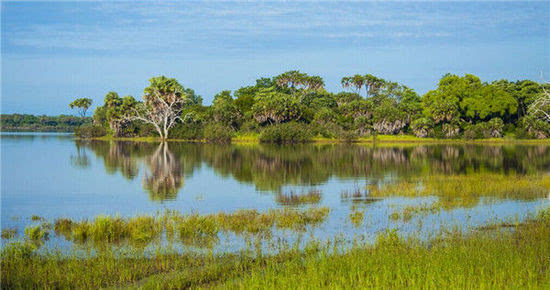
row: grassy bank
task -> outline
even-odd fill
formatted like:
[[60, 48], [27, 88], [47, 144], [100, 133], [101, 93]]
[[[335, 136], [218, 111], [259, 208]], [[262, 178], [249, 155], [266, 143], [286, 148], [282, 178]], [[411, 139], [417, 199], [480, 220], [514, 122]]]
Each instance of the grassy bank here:
[[350, 247], [344, 248], [338, 239], [325, 243], [312, 241], [304, 247], [282, 246], [276, 254], [268, 255], [252, 251], [244, 251], [240, 254], [188, 253], [175, 253], [165, 248], [148, 251], [124, 248], [108, 248], [103, 251], [76, 250], [65, 255], [55, 250], [37, 252], [31, 243], [16, 242], [5, 245], [1, 253], [2, 288], [89, 288], [108, 287], [181, 288], [270, 288], [274, 289], [291, 288], [379, 287], [388, 288], [542, 288], [550, 286], [550, 210], [546, 210], [529, 220], [511, 229], [481, 230], [465, 234], [455, 231], [423, 243], [413, 237], [403, 239], [395, 232], [381, 233], [374, 244], [355, 243]]
[[[476, 139], [472, 140], [462, 139], [448, 139], [422, 138], [410, 135], [376, 135], [378, 136], [364, 137], [354, 139], [351, 143], [368, 144], [376, 143], [385, 144], [539, 144], [550, 145], [550, 139], [525, 139], [503, 138]], [[102, 136], [104, 137], [89, 138], [94, 140], [115, 141], [157, 142], [162, 140], [156, 137], [122, 137]], [[259, 134], [246, 134], [244, 135], [236, 135], [231, 139], [231, 143], [252, 144], [256, 144], [260, 143], [260, 139]], [[349, 143], [349, 140], [332, 138], [315, 137], [311, 139], [311, 143]], [[168, 141], [175, 142], [187, 142], [204, 143], [204, 140], [182, 139], [177, 139], [169, 138]]]

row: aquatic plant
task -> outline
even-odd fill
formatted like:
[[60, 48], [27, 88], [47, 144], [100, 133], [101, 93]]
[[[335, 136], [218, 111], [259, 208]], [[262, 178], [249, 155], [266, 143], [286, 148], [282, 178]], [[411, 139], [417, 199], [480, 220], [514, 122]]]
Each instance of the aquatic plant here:
[[4, 239], [12, 239], [17, 234], [17, 230], [16, 229], [8, 228], [3, 228], [1, 234], [1, 238]]
[[420, 196], [438, 196], [440, 205], [447, 209], [461, 206], [466, 207], [478, 204], [480, 197], [496, 198], [529, 199], [543, 197], [550, 191], [550, 176], [546, 175], [532, 175], [481, 173], [470, 173], [462, 175], [435, 175], [414, 179], [405, 179], [387, 183], [368, 185], [367, 189], [369, 196], [376, 197], [399, 196], [413, 197]]
[[54, 230], [56, 235], [62, 235], [66, 237], [67, 239], [71, 237], [72, 230], [74, 223], [70, 219], [64, 218], [60, 218], [55, 220], [54, 225]]
[[315, 241], [308, 242], [301, 250], [293, 245], [283, 245], [272, 255], [251, 255], [250, 251], [234, 254], [218, 254], [189, 252], [179, 253], [161, 249], [152, 250], [108, 249], [98, 252], [71, 252], [63, 254], [55, 250], [36, 251], [36, 247], [26, 242], [12, 242], [3, 247], [0, 253], [1, 288], [8, 288], [147, 288], [177, 289], [186, 288], [260, 289], [269, 288], [344, 288], [352, 285], [359, 288], [507, 288], [519, 289], [532, 288], [545, 288], [550, 282], [549, 262], [550, 248], [550, 208], [535, 217], [520, 224], [512, 231], [507, 230], [494, 232], [476, 231], [466, 234], [460, 231], [452, 231], [423, 243], [414, 237], [403, 237], [395, 230], [381, 233], [374, 244], [356, 243], [350, 248], [341, 247], [341, 242], [337, 239], [325, 242]]
[[273, 209], [263, 212], [247, 209], [240, 210], [230, 213], [219, 213], [203, 215], [196, 213], [182, 215], [176, 211], [167, 210], [164, 214], [155, 216], [139, 216], [124, 218], [117, 216], [98, 216], [92, 221], [84, 220], [80, 222], [62, 218], [55, 221], [55, 233], [64, 236], [69, 240], [81, 243], [91, 240], [97, 244], [104, 243], [119, 243], [123, 241], [128, 241], [137, 245], [145, 245], [164, 234], [165, 232], [167, 240], [172, 241], [177, 237], [185, 244], [191, 244], [198, 247], [203, 243], [211, 246], [217, 239], [220, 231], [231, 232], [237, 234], [255, 234], [259, 233], [268, 234], [275, 228], [298, 230], [304, 230], [308, 226], [316, 226], [325, 220], [330, 210], [324, 207], [311, 207], [303, 210], [295, 209]]
[[278, 204], [287, 205], [314, 204], [320, 203], [321, 198], [321, 191], [314, 189], [304, 193], [296, 193], [295, 191], [291, 191], [288, 193], [278, 193], [276, 196], [276, 201]]
[[356, 210], [352, 210], [349, 216], [349, 218], [352, 224], [356, 227], [360, 226], [362, 224], [364, 217], [364, 211]]
[[25, 237], [29, 240], [35, 242], [43, 242], [43, 241], [48, 239], [49, 237], [49, 233], [47, 229], [44, 225], [30, 225], [32, 226], [27, 226], [25, 229]]
[[44, 220], [44, 218], [36, 215], [32, 215], [31, 218], [32, 221], [40, 221]]
[[420, 215], [431, 214], [440, 212], [442, 205], [443, 204], [439, 202], [435, 202], [430, 204], [424, 203], [413, 205], [408, 205], [394, 211], [390, 215], [390, 219], [396, 220], [401, 219], [405, 221], [409, 221], [413, 216]]

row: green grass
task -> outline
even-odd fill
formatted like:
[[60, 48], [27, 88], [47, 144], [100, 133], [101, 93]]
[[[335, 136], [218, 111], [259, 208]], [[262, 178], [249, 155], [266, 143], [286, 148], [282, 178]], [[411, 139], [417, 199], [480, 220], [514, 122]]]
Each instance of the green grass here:
[[547, 288], [550, 284], [550, 209], [510, 230], [475, 231], [464, 235], [461, 231], [453, 231], [424, 243], [414, 237], [402, 238], [394, 231], [379, 234], [374, 245], [357, 242], [346, 248], [338, 238], [328, 242], [311, 241], [303, 247], [283, 246], [273, 255], [245, 252], [236, 254], [192, 253], [176, 253], [165, 249], [141, 250], [125, 248], [107, 249], [103, 251], [76, 251], [64, 254], [57, 250], [37, 251], [33, 245], [23, 242], [12, 242], [3, 247], [1, 257], [2, 288], [18, 289], [39, 288], [89, 288], [112, 287], [172, 289], [187, 288], [257, 289], [348, 288], [462, 288], [509, 288], [513, 289], [536, 288]]
[[298, 193], [292, 191], [288, 193], [278, 193], [276, 196], [276, 203], [284, 205], [291, 205], [312, 204], [316, 204], [320, 202], [321, 198], [321, 191], [313, 189], [306, 192]]
[[17, 230], [15, 229], [7, 228], [3, 228], [1, 234], [1, 238], [4, 239], [10, 239], [14, 238], [17, 233]]
[[185, 244], [198, 246], [205, 245], [210, 246], [214, 245], [220, 232], [229, 232], [237, 234], [242, 234], [246, 233], [253, 234], [270, 231], [274, 228], [301, 231], [324, 222], [328, 215], [329, 209], [325, 207], [310, 207], [302, 210], [285, 209], [272, 209], [265, 212], [259, 212], [255, 210], [241, 210], [231, 213], [219, 213], [203, 215], [196, 214], [187, 214], [183, 215], [175, 211], [166, 211], [163, 215], [151, 216], [146, 215], [124, 218], [117, 216], [98, 216], [92, 220], [73, 221], [65, 218], [57, 219], [54, 224], [55, 234], [63, 236], [67, 239], [79, 243], [91, 242], [96, 245], [106, 244], [119, 244], [126, 241], [133, 245], [139, 245], [144, 246], [155, 240], [161, 239], [163, 232], [170, 241], [177, 238]]
[[364, 215], [364, 211], [356, 210], [354, 210], [350, 212], [349, 218], [353, 226], [358, 227], [363, 223]]
[[433, 203], [429, 204], [424, 203], [415, 205], [411, 205], [405, 206], [399, 209], [397, 209], [390, 214], [390, 218], [394, 220], [398, 220], [400, 219], [404, 221], [408, 221], [415, 216], [422, 215], [438, 213], [441, 211], [442, 204], [438, 202]]
[[471, 173], [460, 175], [432, 175], [419, 178], [399, 180], [395, 182], [379, 184], [372, 184], [367, 186], [368, 195], [372, 197], [402, 196], [407, 197], [430, 196], [435, 196], [439, 197], [438, 206], [447, 209], [459, 207], [468, 207], [478, 204], [480, 197], [506, 199], [506, 198], [517, 199], [528, 199], [539, 198], [547, 196], [550, 191], [550, 176], [546, 175], [530, 175], [486, 173]]

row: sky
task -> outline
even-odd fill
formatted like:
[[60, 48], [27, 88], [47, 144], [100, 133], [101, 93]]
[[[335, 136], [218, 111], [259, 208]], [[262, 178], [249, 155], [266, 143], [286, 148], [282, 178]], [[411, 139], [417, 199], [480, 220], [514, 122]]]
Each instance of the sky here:
[[95, 106], [102, 105], [105, 94], [110, 91], [141, 98], [150, 77], [162, 75], [175, 78], [185, 87], [191, 88], [204, 98], [204, 104], [210, 104], [214, 95], [223, 90], [235, 90], [242, 86], [253, 85], [257, 78], [270, 77], [289, 70], [296, 70], [323, 77], [328, 91], [341, 92], [340, 80], [343, 76], [368, 73], [405, 84], [422, 94], [437, 87], [438, 80], [446, 73], [458, 74], [473, 73], [484, 81], [529, 79], [541, 81], [550, 79], [550, 1], [474, 1], [395, 1], [325, 1], [268, 2], [264, 1], [142, 2], [66, 2], [1, 2], [1, 113], [73, 114], [67, 105], [77, 97], [91, 97]]

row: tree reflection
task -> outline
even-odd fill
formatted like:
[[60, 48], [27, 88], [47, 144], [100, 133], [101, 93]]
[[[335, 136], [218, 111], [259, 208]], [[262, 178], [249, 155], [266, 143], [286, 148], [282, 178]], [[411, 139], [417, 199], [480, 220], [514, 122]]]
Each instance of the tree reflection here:
[[71, 165], [75, 167], [84, 168], [90, 167], [90, 163], [85, 147], [83, 147], [80, 141], [76, 141], [76, 151], [77, 151], [76, 155], [71, 154], [70, 159]]
[[145, 159], [145, 163], [150, 171], [145, 173], [143, 179], [143, 188], [148, 191], [151, 200], [159, 201], [175, 199], [179, 190], [183, 184], [183, 173], [181, 164], [174, 154], [168, 149], [168, 142], [164, 142], [158, 145], [153, 154]]
[[191, 176], [196, 169], [205, 166], [223, 178], [232, 178], [240, 182], [254, 185], [257, 190], [279, 193], [284, 186], [315, 186], [325, 183], [331, 178], [364, 180], [369, 184], [383, 184], [390, 180], [425, 179], [435, 175], [470, 175], [474, 173], [480, 173], [532, 175], [550, 171], [550, 146], [492, 145], [430, 145], [386, 146], [331, 144], [310, 144], [278, 146], [270, 145], [248, 145], [228, 144], [224, 145], [198, 144], [178, 142], [168, 143], [91, 141], [77, 145], [77, 152], [83, 146], [89, 147], [95, 154], [103, 159], [106, 170], [111, 173], [119, 172], [128, 179], [136, 178], [141, 162], [145, 163], [145, 168], [149, 170], [144, 176], [143, 185], [153, 200], [173, 199], [183, 184], [183, 176]]

